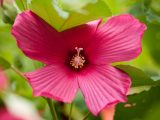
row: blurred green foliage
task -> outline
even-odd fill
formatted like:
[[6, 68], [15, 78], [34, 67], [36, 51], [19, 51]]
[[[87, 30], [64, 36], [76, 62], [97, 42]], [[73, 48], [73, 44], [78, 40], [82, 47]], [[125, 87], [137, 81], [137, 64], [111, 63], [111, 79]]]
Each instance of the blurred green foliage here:
[[[16, 14], [27, 9], [31, 9], [59, 31], [96, 19], [101, 18], [106, 18], [112, 15], [122, 14], [129, 13], [133, 15], [146, 24], [148, 28], [144, 36], [142, 45], [143, 47], [143, 51], [141, 55], [136, 59], [132, 61], [121, 63], [119, 63], [124, 65], [116, 66], [128, 73], [131, 77], [133, 81], [132, 87], [137, 87], [136, 89], [141, 86], [150, 86], [151, 88], [147, 91], [145, 91], [128, 96], [128, 103], [122, 103], [118, 105], [116, 109], [115, 120], [158, 120], [160, 117], [160, 98], [159, 100], [160, 90], [159, 84], [160, 76], [160, 0], [98, 0], [94, 3], [93, 1], [89, 0], [85, 1], [81, 0], [76, 0], [75, 5], [72, 10], [70, 6], [74, 6], [69, 2], [69, 0], [64, 3], [63, 4], [63, 0], [55, 0], [56, 2], [49, 0], [42, 1], [36, 0], [23, 0], [23, 4], [20, 0], [16, 0], [14, 4], [8, 4], [6, 3], [4, 7], [0, 8], [0, 65], [8, 70], [6, 71], [10, 84], [9, 90], [33, 102], [37, 109], [43, 113], [42, 115], [46, 120], [51, 120], [51, 117], [49, 109], [44, 99], [40, 97], [37, 98], [33, 97], [31, 88], [27, 82], [13, 71], [9, 69], [10, 64], [16, 66], [20, 71], [25, 72], [34, 70], [42, 66], [42, 63], [37, 62], [25, 57], [23, 53], [19, 50], [14, 39], [11, 34], [11, 27], [15, 18]], [[74, 113], [72, 117], [75, 120], [80, 120], [87, 113], [87, 109], [84, 102], [81, 94], [78, 94], [74, 102]], [[66, 105], [62, 103], [55, 102], [56, 107], [61, 118], [62, 119], [68, 119], [69, 104]], [[90, 116], [87, 120], [101, 120], [100, 116], [96, 117]], [[1, 106], [1, 99], [0, 104]]]
[[132, 87], [148, 86], [160, 86], [160, 80], [154, 80], [149, 76], [145, 73], [143, 73], [145, 72], [141, 70], [132, 66], [126, 65], [117, 65], [116, 67], [126, 72], [127, 73], [128, 73], [132, 80]]
[[5, 58], [0, 57], [0, 65], [2, 68], [0, 69], [9, 69], [10, 67], [11, 66], [9, 62], [4, 59]]
[[160, 87], [154, 87], [149, 90], [150, 91], [145, 91], [141, 93], [128, 96], [128, 102], [126, 103], [122, 103], [117, 106], [115, 120], [158, 120], [159, 116], [160, 115], [156, 113], [160, 111], [158, 108], [158, 107], [160, 103], [160, 96], [159, 98], [160, 91]]

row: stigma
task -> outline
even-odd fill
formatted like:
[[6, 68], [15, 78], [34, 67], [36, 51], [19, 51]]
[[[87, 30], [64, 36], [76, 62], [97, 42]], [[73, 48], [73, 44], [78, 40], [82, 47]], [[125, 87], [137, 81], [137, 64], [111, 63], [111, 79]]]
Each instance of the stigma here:
[[84, 49], [82, 48], [75, 47], [76, 52], [77, 52], [72, 58], [70, 62], [70, 65], [76, 69], [79, 69], [83, 67], [85, 62], [85, 58], [79, 53]]

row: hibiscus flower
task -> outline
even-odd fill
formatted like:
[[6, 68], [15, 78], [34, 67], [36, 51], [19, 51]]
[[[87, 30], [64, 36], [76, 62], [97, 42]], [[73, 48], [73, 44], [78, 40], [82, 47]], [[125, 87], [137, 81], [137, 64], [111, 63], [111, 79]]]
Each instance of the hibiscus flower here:
[[47, 97], [55, 100], [67, 103], [71, 103], [73, 100], [79, 88], [84, 96], [86, 104], [91, 112], [96, 115], [104, 108], [120, 102], [126, 102], [126, 95], [131, 84], [130, 78], [127, 74], [111, 65], [113, 62], [126, 61], [130, 60], [138, 56], [141, 52], [141, 41], [143, 34], [147, 27], [129, 14], [115, 16], [109, 19], [105, 24], [101, 24], [101, 20], [92, 21], [83, 25], [77, 26], [73, 28], [60, 32], [57, 31], [38, 16], [31, 11], [25, 11], [17, 16], [14, 24], [12, 29], [12, 33], [16, 39], [19, 47], [24, 53], [29, 58], [43, 62], [45, 66], [35, 71], [27, 73], [25, 75], [33, 89], [34, 95]]

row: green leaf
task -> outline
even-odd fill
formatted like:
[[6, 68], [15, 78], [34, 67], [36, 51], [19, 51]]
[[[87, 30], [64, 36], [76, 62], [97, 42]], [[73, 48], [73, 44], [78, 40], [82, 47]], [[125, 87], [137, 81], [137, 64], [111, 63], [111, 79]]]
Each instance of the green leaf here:
[[17, 7], [19, 8], [17, 9], [23, 11], [24, 10], [24, 6], [21, 1], [22, 0], [16, 0], [14, 1]]
[[160, 80], [154, 81], [156, 80], [151, 79], [145, 72], [135, 67], [128, 65], [117, 65], [116, 67], [122, 70], [127, 73], [128, 73], [132, 80], [132, 87], [148, 86], [159, 86], [160, 84]]
[[110, 10], [108, 6], [105, 2], [101, 0], [97, 0], [97, 2], [95, 3], [92, 2], [85, 4], [85, 7], [84, 4], [82, 9], [86, 12], [83, 13], [75, 11], [64, 11], [62, 7], [63, 6], [61, 6], [53, 0], [40, 0], [42, 1], [36, 0], [32, 0], [30, 4], [30, 9], [35, 13], [45, 20], [48, 23], [52, 26], [59, 31], [62, 31], [71, 28], [75, 26], [77, 26], [96, 19], [107, 17], [112, 15]]
[[82, 13], [86, 11], [83, 10], [83, 6], [84, 8], [87, 4], [91, 3], [95, 3], [98, 1], [96, 0], [84, 0], [86, 1], [82, 0], [75, 0], [71, 2], [69, 1], [71, 0], [59, 0], [58, 3], [59, 7], [60, 5], [62, 9], [68, 11], [76, 11]]
[[29, 0], [14, 0], [14, 2], [16, 5], [18, 9], [18, 11], [23, 11], [27, 9], [28, 7], [28, 3], [30, 3]]
[[2, 67], [2, 69], [5, 69], [3, 70], [8, 69], [11, 67], [10, 63], [6, 60], [4, 58], [0, 57], [0, 67]]
[[[114, 120], [158, 120], [160, 118], [160, 114], [157, 114], [157, 107], [159, 107], [160, 103], [160, 88], [159, 86], [157, 87], [152, 87], [149, 91], [145, 91], [141, 93], [128, 96], [128, 102], [126, 103], [121, 103], [116, 106], [116, 111]], [[152, 118], [158, 118], [156, 119], [150, 119]]]
[[109, 5], [113, 14], [115, 15], [119, 14], [126, 13], [130, 7], [131, 6], [137, 2], [139, 1], [137, 0], [114, 0], [114, 3], [113, 0], [102, 0], [104, 1]]
[[151, 23], [158, 24], [160, 23], [160, 18], [158, 12], [157, 12], [152, 8], [153, 0], [142, 0], [140, 1], [139, 1], [131, 7], [130, 11], [129, 12], [135, 16], [140, 18], [140, 17], [142, 18], [143, 17], [147, 23]]
[[149, 23], [160, 24], [160, 16], [152, 11], [153, 10], [148, 10], [146, 14], [147, 14], [146, 17], [146, 18]]
[[146, 41], [144, 41], [147, 46], [150, 53], [153, 58], [154, 62], [158, 64], [155, 65], [159, 65], [158, 68], [160, 65], [160, 54], [159, 56], [160, 50], [160, 34], [159, 25], [153, 24], [148, 24], [147, 27], [148, 28], [144, 37], [144, 40]]
[[144, 6], [148, 9], [150, 6], [152, 2], [152, 0], [144, 0]]

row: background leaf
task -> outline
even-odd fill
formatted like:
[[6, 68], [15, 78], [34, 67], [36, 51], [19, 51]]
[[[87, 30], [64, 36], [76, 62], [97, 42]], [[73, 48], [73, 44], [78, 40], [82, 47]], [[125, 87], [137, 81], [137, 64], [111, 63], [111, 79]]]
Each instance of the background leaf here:
[[[63, 15], [65, 11], [58, 5], [59, 4], [53, 1], [55, 0], [41, 0], [43, 1], [36, 0], [32, 0], [30, 6], [31, 10], [37, 14], [52, 26], [58, 30], [58, 31], [62, 31], [78, 25], [86, 23], [86, 22], [101, 18], [107, 17], [112, 15], [110, 10], [108, 6], [105, 2], [101, 0], [96, 0], [98, 1], [94, 3], [92, 2], [85, 5], [87, 6], [83, 6], [83, 11], [84, 9], [85, 13], [80, 13], [76, 11], [71, 11], [67, 17], [67, 18], [62, 17], [62, 13]], [[58, 8], [58, 13], [57, 11]]]
[[[114, 120], [157, 120], [159, 119], [159, 115], [157, 117], [157, 111], [156, 106], [160, 104], [160, 87], [154, 87], [149, 90], [150, 91], [145, 91], [139, 94], [135, 94], [130, 96], [128, 96], [128, 102], [126, 103], [122, 103], [118, 105], [117, 104], [115, 116]], [[158, 118], [158, 119], [151, 119], [153, 118]], [[158, 110], [159, 112], [159, 109]]]
[[151, 79], [148, 75], [144, 73], [145, 72], [135, 67], [128, 65], [117, 65], [116, 67], [126, 72], [127, 73], [128, 73], [132, 80], [132, 87], [147, 86], [159, 86], [160, 84], [160, 80], [154, 81], [156, 80]]

